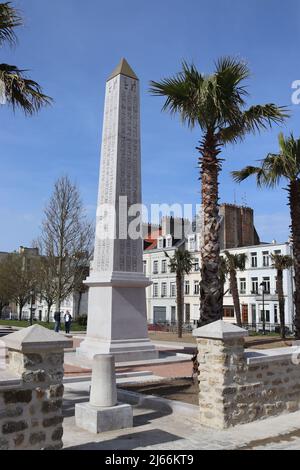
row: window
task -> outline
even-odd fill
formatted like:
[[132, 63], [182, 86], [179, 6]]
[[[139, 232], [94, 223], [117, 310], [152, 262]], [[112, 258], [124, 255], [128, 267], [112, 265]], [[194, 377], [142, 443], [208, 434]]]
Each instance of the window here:
[[158, 283], [154, 283], [153, 286], [153, 297], [158, 297]]
[[176, 295], [176, 285], [173, 281], [171, 284], [171, 297], [175, 297]]
[[227, 306], [223, 308], [223, 317], [226, 318], [234, 318], [234, 307], [232, 306]]
[[170, 235], [166, 237], [166, 247], [170, 248], [171, 246], [172, 248], [172, 236]]
[[191, 251], [195, 251], [195, 236], [190, 236], [188, 240], [188, 250]]
[[164, 281], [161, 285], [161, 297], [166, 297], [167, 295], [167, 283], [165, 282]]
[[246, 278], [240, 278], [240, 294], [245, 294], [246, 292]]
[[189, 281], [185, 281], [185, 295], [189, 295], [190, 293], [190, 285]]
[[266, 293], [270, 293], [270, 278], [268, 277], [263, 277], [263, 282], [262, 282], [265, 294]]
[[175, 306], [171, 306], [171, 323], [174, 324], [176, 323], [176, 308]]
[[185, 304], [185, 323], [190, 323], [190, 304]]
[[166, 273], [167, 271], [167, 262], [166, 260], [162, 260], [161, 267], [161, 271], [162, 273]]
[[157, 245], [158, 249], [162, 249], [163, 247], [163, 239], [161, 236], [159, 239], [158, 237]]
[[260, 308], [261, 310], [260, 312], [261, 316], [260, 321], [263, 322], [263, 317], [265, 317], [265, 322], [268, 323], [270, 322], [270, 314], [269, 305], [265, 305], [265, 309], [264, 312], [261, 304]]
[[251, 253], [251, 267], [257, 267], [257, 254], [258, 253], [255, 252]]
[[199, 287], [199, 281], [194, 281], [194, 295], [199, 295], [200, 290]]
[[257, 277], [253, 277], [252, 279], [251, 277], [251, 293], [254, 294], [258, 294], [258, 279]]
[[158, 274], [158, 262], [157, 260], [153, 262], [153, 274]]
[[194, 263], [194, 267], [195, 271], [199, 271], [200, 267], [199, 266], [199, 258], [195, 258]]
[[275, 303], [274, 308], [274, 323], [278, 323], [278, 307]]
[[269, 256], [269, 252], [268, 251], [264, 251], [263, 254], [263, 267], [268, 267], [269, 265], [269, 260], [270, 260]]
[[251, 308], [252, 324], [255, 325], [256, 323], [256, 306], [257, 305], [253, 304], [252, 303]]
[[143, 261], [143, 272], [146, 276], [147, 270], [147, 261]]
[[280, 255], [281, 254], [281, 250], [275, 250], [274, 253], [276, 255]]

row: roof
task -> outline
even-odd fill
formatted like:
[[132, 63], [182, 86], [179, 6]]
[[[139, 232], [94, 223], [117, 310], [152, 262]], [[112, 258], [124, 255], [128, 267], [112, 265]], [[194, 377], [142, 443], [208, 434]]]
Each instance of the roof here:
[[128, 63], [125, 58], [122, 58], [120, 62], [116, 68], [114, 70], [107, 80], [108, 81], [120, 74], [121, 74], [133, 79], [138, 80], [138, 78]]

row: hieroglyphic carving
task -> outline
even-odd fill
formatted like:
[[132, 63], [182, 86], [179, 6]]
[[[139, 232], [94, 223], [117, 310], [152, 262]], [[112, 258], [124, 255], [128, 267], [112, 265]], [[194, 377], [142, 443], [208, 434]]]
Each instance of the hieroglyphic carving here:
[[[98, 207], [108, 204], [114, 205], [116, 209], [116, 218], [112, 221], [98, 214], [97, 224], [113, 223], [116, 231], [116, 239], [100, 239], [96, 236], [93, 270], [98, 272], [109, 271], [142, 272], [142, 240], [119, 239], [119, 196], [127, 196], [128, 208], [132, 205], [141, 203], [140, 132], [139, 97], [139, 84], [137, 80], [123, 75], [119, 75], [107, 82], [104, 116], [101, 157], [100, 180]], [[129, 225], [133, 217], [127, 219]]]

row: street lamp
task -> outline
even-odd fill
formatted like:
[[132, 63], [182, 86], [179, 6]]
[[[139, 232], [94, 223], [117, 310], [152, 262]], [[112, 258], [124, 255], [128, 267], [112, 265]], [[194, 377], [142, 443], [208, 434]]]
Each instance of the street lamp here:
[[263, 335], [265, 335], [266, 331], [265, 330], [265, 284], [263, 281], [260, 285], [262, 288], [262, 308], [263, 306], [262, 315], [263, 331]]

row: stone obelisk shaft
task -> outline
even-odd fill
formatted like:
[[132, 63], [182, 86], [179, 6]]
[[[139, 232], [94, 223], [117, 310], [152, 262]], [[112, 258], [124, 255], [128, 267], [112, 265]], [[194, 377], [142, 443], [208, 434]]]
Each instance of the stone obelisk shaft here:
[[145, 288], [152, 283], [143, 275], [142, 255], [143, 251], [143, 242], [141, 237], [131, 237], [127, 229], [136, 216], [128, 217], [128, 210], [134, 205], [141, 205], [141, 168], [139, 80], [124, 58], [107, 81], [104, 114], [99, 189], [96, 223], [95, 249], [91, 272], [86, 282], [89, 287], [88, 320], [87, 336], [77, 352], [92, 358], [95, 354], [114, 354], [117, 361], [148, 359], [157, 357], [157, 352], [148, 337], [147, 328]]

